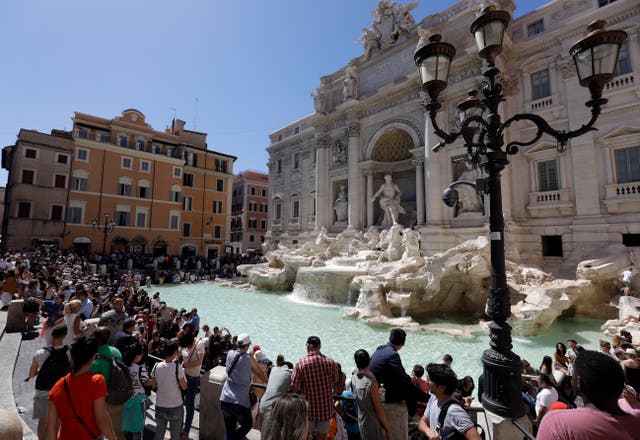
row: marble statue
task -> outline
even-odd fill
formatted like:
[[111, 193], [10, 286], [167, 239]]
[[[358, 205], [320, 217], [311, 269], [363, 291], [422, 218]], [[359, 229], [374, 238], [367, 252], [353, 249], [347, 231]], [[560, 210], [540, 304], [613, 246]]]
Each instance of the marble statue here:
[[345, 78], [343, 81], [343, 88], [342, 92], [344, 101], [352, 99], [358, 99], [358, 94], [357, 73], [356, 69], [354, 65], [350, 64], [345, 70]]
[[402, 243], [402, 247], [405, 249], [402, 255], [402, 259], [417, 257], [421, 256], [419, 240], [419, 233], [410, 228], [406, 228], [403, 232]]
[[361, 36], [359, 40], [363, 43], [364, 53], [364, 59], [369, 60], [374, 51], [380, 50], [380, 37], [379, 33], [373, 30], [364, 27]]
[[327, 100], [324, 91], [317, 89], [315, 93], [313, 92], [309, 95], [313, 97], [314, 107], [316, 112], [324, 115], [328, 112], [327, 105]]
[[410, 11], [418, 6], [418, 2], [414, 2], [406, 5], [398, 5], [398, 9], [396, 21], [397, 27], [397, 33], [409, 33], [411, 29], [415, 26], [415, 21]]
[[457, 182], [466, 182], [470, 184], [456, 185], [455, 189], [458, 193], [458, 201], [456, 207], [456, 216], [457, 216], [463, 213], [474, 212], [484, 212], [484, 205], [482, 199], [476, 190], [476, 180], [482, 178], [482, 172], [480, 168], [476, 166], [474, 166], [469, 160], [464, 161], [466, 168], [464, 172], [459, 177]]
[[344, 185], [340, 185], [340, 189], [337, 196], [336, 200], [334, 202], [334, 208], [336, 215], [336, 222], [346, 222], [348, 217], [348, 196]]
[[405, 213], [404, 209], [401, 205], [401, 192], [398, 186], [393, 183], [391, 175], [388, 174], [384, 176], [385, 181], [371, 199], [374, 201], [380, 197], [379, 204], [383, 212], [382, 218], [379, 222], [380, 226], [385, 229], [397, 224], [398, 222], [399, 215]]

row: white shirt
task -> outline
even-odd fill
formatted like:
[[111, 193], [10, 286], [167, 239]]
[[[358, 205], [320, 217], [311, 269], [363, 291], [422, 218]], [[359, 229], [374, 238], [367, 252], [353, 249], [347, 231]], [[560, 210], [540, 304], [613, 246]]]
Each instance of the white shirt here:
[[[156, 397], [156, 406], [164, 408], [175, 408], [183, 404], [180, 386], [176, 377], [176, 364], [173, 362], [168, 363], [163, 361], [157, 363], [152, 372], [152, 376], [155, 378], [157, 386]], [[181, 379], [185, 378], [184, 370], [182, 366], [178, 364], [178, 378]]]
[[630, 282], [632, 275], [632, 271], [628, 270], [627, 270], [622, 273], [622, 281], [625, 282]]
[[205, 352], [205, 340], [203, 339], [196, 340], [196, 341], [193, 349], [186, 348], [182, 348], [181, 351], [183, 363], [195, 361], [199, 361], [199, 364], [193, 367], [187, 368], [185, 370], [185, 374], [192, 377], [200, 377], [200, 371]]
[[543, 407], [547, 408], [548, 411], [551, 405], [558, 400], [558, 394], [556, 390], [552, 388], [545, 388], [541, 389], [539, 393], [537, 394], [535, 407], [536, 411], [536, 415], [538, 415]]

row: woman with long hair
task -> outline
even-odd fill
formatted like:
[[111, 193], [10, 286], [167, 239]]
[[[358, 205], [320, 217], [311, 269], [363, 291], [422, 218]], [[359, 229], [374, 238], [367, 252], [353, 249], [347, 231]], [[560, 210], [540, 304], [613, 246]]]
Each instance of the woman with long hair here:
[[299, 394], [292, 393], [284, 395], [275, 401], [262, 429], [261, 438], [265, 440], [306, 440], [308, 428], [308, 405], [305, 399]]
[[81, 336], [81, 320], [79, 313], [82, 304], [80, 300], [73, 300], [64, 305], [64, 316], [56, 324], [64, 322], [68, 329], [67, 335], [63, 341], [64, 345], [71, 345]]

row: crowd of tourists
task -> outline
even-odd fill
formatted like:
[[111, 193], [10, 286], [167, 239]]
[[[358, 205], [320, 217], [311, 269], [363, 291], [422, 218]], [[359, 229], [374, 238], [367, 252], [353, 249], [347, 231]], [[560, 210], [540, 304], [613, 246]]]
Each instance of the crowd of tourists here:
[[[38, 420], [38, 439], [93, 439], [101, 435], [108, 439], [142, 439], [145, 435], [146, 412], [155, 393], [155, 439], [164, 439], [167, 429], [173, 440], [189, 438], [198, 401], [201, 371], [219, 367], [228, 375], [219, 398], [227, 439], [243, 439], [252, 428], [259, 428], [263, 439], [293, 440], [304, 439], [406, 439], [412, 436], [433, 439], [464, 438], [474, 440], [485, 437], [469, 410], [474, 403], [475, 381], [470, 375], [458, 379], [452, 357], [446, 354], [440, 362], [413, 366], [407, 374], [399, 353], [408, 341], [403, 329], [391, 329], [388, 341], [371, 352], [354, 347], [354, 367], [347, 376], [340, 365], [323, 353], [320, 336], [309, 336], [306, 342], [307, 355], [295, 363], [280, 354], [272, 361], [248, 334], [233, 335], [226, 327], [202, 325], [197, 309], [176, 309], [165, 304], [158, 292], [151, 294], [145, 275], [115, 269], [102, 276], [88, 275], [89, 267], [72, 255], [47, 251], [6, 254], [0, 261], [3, 301], [22, 298], [26, 332], [39, 332], [45, 346], [36, 352], [26, 380], [36, 379], [32, 416]], [[611, 341], [602, 341], [598, 350], [585, 350], [573, 340], [557, 344], [553, 357], [545, 356], [536, 370], [528, 361], [522, 360], [522, 398], [539, 439], [605, 439], [615, 431], [620, 439], [640, 437], [640, 406], [635, 398], [640, 388], [640, 362], [630, 333], [622, 332]], [[484, 393], [484, 376], [477, 378], [479, 401]]]

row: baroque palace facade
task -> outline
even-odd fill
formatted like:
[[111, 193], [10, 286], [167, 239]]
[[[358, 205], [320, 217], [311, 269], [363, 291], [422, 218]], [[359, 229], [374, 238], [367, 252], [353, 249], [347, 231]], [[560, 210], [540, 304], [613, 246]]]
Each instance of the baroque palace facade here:
[[[436, 154], [431, 149], [439, 142], [426, 113], [413, 53], [421, 33], [438, 33], [457, 48], [448, 85], [440, 98], [444, 108], [438, 117], [442, 128], [452, 131], [458, 123], [456, 105], [481, 85], [482, 60], [478, 56], [469, 28], [481, 6], [480, 0], [463, 0], [448, 9], [415, 22], [409, 8], [387, 0], [378, 3], [372, 28], [363, 30], [363, 54], [338, 71], [322, 77], [317, 91], [312, 94], [316, 112], [270, 134], [269, 157], [269, 178], [271, 199], [269, 241], [293, 247], [315, 236], [322, 226], [334, 234], [350, 226], [359, 231], [380, 223], [382, 211], [373, 197], [388, 173], [401, 192], [403, 212], [398, 221], [421, 232], [421, 246], [427, 256], [488, 232], [488, 197], [461, 207], [448, 208], [440, 201], [443, 190], [453, 182], [469, 175], [481, 176], [482, 170], [467, 169], [463, 160], [466, 150], [460, 140]], [[555, 129], [572, 130], [589, 121], [588, 90], [580, 86], [568, 48], [583, 36], [587, 25], [598, 18], [606, 20], [608, 28], [624, 29], [630, 37], [621, 50], [616, 77], [607, 85], [603, 96], [609, 100], [596, 124], [598, 130], [571, 140], [568, 148], [560, 154], [551, 138], [544, 135], [538, 142], [509, 157], [510, 163], [503, 173], [502, 188], [507, 239], [513, 255], [541, 264], [568, 261], [610, 245], [640, 246], [640, 4], [635, 0], [556, 0], [510, 22], [506, 33], [503, 53], [498, 57], [506, 98], [501, 109], [505, 115], [528, 112], [543, 116]], [[533, 139], [535, 127], [514, 123], [505, 135], [508, 141]], [[348, 191], [348, 215], [340, 214], [336, 202], [343, 187]], [[497, 0], [497, 7], [513, 14], [516, 6], [511, 0]]]
[[[3, 167], [9, 170], [6, 203], [10, 208], [4, 218], [4, 245], [11, 248], [26, 248], [42, 244], [53, 244], [82, 253], [115, 251], [159, 255], [203, 256], [210, 259], [223, 255], [230, 238], [231, 191], [235, 156], [208, 150], [205, 133], [184, 129], [185, 122], [175, 118], [165, 131], [157, 131], [145, 122], [145, 116], [136, 109], [127, 109], [118, 117], [108, 119], [78, 112], [73, 116], [73, 131], [67, 132], [53, 131], [51, 135], [21, 129], [17, 144], [3, 149]], [[105, 235], [103, 227], [107, 219], [113, 222], [113, 229]]]

